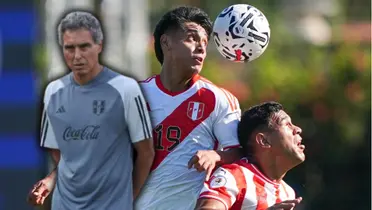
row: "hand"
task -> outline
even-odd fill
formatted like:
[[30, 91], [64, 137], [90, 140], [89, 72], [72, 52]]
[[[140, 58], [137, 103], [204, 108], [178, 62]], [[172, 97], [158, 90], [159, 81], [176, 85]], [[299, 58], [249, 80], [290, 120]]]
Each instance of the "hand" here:
[[35, 184], [29, 193], [26, 201], [32, 205], [43, 205], [45, 200], [53, 189], [55, 184], [55, 180], [53, 178], [49, 177], [48, 177], [41, 180]]
[[194, 166], [195, 169], [200, 172], [206, 171], [206, 181], [208, 181], [210, 177], [213, 170], [219, 161], [221, 161], [221, 157], [216, 151], [212, 150], [200, 150], [189, 160], [188, 164], [188, 168], [190, 169]]
[[267, 210], [291, 210], [302, 201], [302, 197], [299, 197], [293, 200], [288, 200], [278, 203], [277, 203], [274, 205], [268, 208]]

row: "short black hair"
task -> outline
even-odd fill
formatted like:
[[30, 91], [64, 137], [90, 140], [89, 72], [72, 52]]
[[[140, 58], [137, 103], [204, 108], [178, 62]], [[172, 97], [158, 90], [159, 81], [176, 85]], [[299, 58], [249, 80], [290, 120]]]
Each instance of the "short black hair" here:
[[197, 7], [189, 6], [180, 6], [170, 11], [163, 15], [163, 16], [157, 24], [153, 33], [154, 39], [154, 43], [155, 53], [158, 60], [163, 65], [164, 55], [161, 46], [160, 41], [160, 37], [170, 29], [181, 29], [184, 23], [189, 22], [193, 22], [198, 24], [204, 28], [207, 33], [209, 39], [210, 35], [212, 32], [212, 22], [206, 12], [201, 9]]
[[252, 155], [254, 151], [252, 145], [254, 143], [249, 141], [255, 141], [251, 137], [254, 132], [259, 129], [270, 129], [270, 125], [271, 117], [276, 113], [283, 109], [283, 106], [279, 103], [271, 101], [267, 102], [257, 105], [253, 106], [243, 113], [241, 120], [238, 125], [238, 137], [240, 145], [242, 146], [246, 155]]

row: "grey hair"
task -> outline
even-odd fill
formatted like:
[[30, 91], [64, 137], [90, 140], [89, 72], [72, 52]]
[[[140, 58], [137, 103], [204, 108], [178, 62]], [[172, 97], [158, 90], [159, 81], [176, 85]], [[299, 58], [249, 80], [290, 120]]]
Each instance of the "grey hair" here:
[[74, 11], [69, 13], [68, 13], [60, 22], [58, 26], [58, 40], [60, 45], [62, 46], [63, 44], [63, 35], [65, 31], [69, 30], [73, 30], [84, 29], [89, 30], [95, 43], [98, 44], [103, 40], [103, 34], [100, 22], [99, 21], [95, 16], [88, 12], [80, 11]]

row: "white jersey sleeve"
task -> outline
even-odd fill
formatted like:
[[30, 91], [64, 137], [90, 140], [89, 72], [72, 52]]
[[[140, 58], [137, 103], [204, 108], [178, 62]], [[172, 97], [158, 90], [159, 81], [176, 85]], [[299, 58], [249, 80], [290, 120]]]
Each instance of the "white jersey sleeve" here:
[[214, 172], [209, 181], [205, 182], [203, 187], [200, 193], [199, 198], [215, 199], [221, 202], [225, 205], [226, 210], [230, 208], [236, 201], [236, 199], [239, 193], [239, 189], [237, 183], [237, 182], [233, 174], [228, 170], [222, 167], [220, 167]]
[[151, 125], [148, 111], [146, 107], [146, 103], [138, 83], [133, 80], [133, 82], [126, 92], [128, 98], [124, 102], [125, 108], [126, 106], [125, 113], [125, 118], [128, 125], [130, 135], [133, 143], [140, 141], [144, 139], [147, 139], [152, 137], [151, 129]]
[[128, 127], [129, 133], [132, 143], [135, 143], [152, 137], [151, 129], [151, 125], [148, 111], [146, 107], [146, 103], [141, 90], [138, 83], [134, 79], [127, 77], [121, 76], [115, 78], [108, 83], [118, 90], [122, 98], [123, 103], [124, 107], [124, 116]]
[[237, 127], [241, 116], [241, 112], [240, 108], [239, 103], [235, 96], [223, 89], [221, 91], [223, 92], [218, 99], [217, 104], [217, 120], [213, 127], [213, 132], [219, 144], [218, 150], [223, 149], [225, 150], [230, 148], [239, 147], [239, 143], [237, 135]]
[[43, 147], [53, 149], [59, 149], [54, 132], [53, 127], [49, 119], [48, 113], [47, 111], [51, 96], [64, 86], [62, 82], [59, 79], [48, 84], [44, 94], [43, 105], [43, 112], [41, 122], [40, 138], [41, 136], [40, 146]]

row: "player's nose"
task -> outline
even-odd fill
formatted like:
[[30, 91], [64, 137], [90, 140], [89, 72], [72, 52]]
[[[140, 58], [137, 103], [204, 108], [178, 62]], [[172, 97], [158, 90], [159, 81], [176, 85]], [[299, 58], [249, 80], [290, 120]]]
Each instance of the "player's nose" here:
[[197, 52], [203, 54], [205, 54], [206, 50], [206, 48], [205, 44], [202, 43], [204, 42], [198, 42], [197, 46], [196, 47]]
[[294, 131], [295, 134], [301, 134], [302, 133], [302, 129], [298, 126], [295, 126]]
[[74, 59], [78, 60], [79, 59], [82, 57], [81, 53], [79, 49], [77, 49], [76, 51], [75, 49], [74, 58]]

